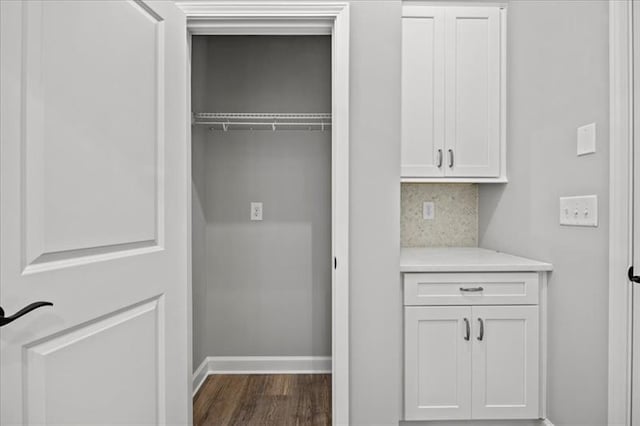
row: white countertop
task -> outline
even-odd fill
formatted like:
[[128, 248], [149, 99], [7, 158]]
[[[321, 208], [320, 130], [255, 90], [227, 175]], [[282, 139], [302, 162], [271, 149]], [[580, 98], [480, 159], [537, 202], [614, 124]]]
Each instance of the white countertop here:
[[401, 248], [400, 272], [494, 272], [507, 271], [511, 272], [518, 271], [522, 272], [529, 271], [550, 271], [554, 268], [551, 263], [542, 262], [482, 248], [463, 248]]

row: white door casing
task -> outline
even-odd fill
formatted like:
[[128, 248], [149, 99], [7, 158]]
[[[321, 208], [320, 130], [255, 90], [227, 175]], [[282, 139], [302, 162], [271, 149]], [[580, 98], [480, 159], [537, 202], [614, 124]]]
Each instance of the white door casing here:
[[185, 424], [191, 422], [189, 332], [188, 244], [188, 156], [186, 139], [188, 131], [185, 17], [172, 2], [150, 1], [92, 2], [31, 1], [27, 2], [1, 2], [0, 55], [2, 97], [0, 103], [0, 234], [0, 303], [8, 316], [35, 300], [51, 301], [55, 306], [39, 309], [0, 329], [0, 422], [4, 425], [31, 424]]
[[332, 40], [332, 255], [336, 261], [332, 278], [332, 423], [338, 425], [349, 424], [349, 228], [349, 103], [350, 9], [348, 1], [322, 0], [290, 0], [285, 2], [274, 0], [257, 1], [249, 0], [175, 0], [187, 17], [187, 26], [190, 35], [331, 35]]
[[609, 261], [609, 333], [608, 426], [627, 426], [631, 424], [631, 385], [632, 371], [631, 367], [632, 353], [632, 287], [627, 277], [627, 270], [631, 264], [639, 265], [632, 259], [633, 227], [633, 166], [634, 160], [633, 133], [632, 105], [633, 101], [633, 77], [632, 40], [634, 36], [638, 37], [638, 31], [632, 31], [632, 11], [635, 7], [633, 0], [609, 2], [610, 101], [610, 180]]
[[[633, 108], [632, 141], [633, 147], [632, 188], [633, 192], [632, 201], [632, 207], [633, 211], [632, 222], [633, 237], [632, 242], [632, 257], [635, 276], [640, 275], [640, 147], [640, 135], [635, 129], [639, 129], [640, 119], [640, 67], [636, 66], [640, 58], [640, 35], [637, 29], [640, 22], [640, 9], [635, 1], [631, 3], [632, 20], [631, 24], [633, 37], [632, 42], [632, 85], [633, 89], [632, 96]], [[631, 426], [640, 425], [640, 373], [640, 324], [640, 283], [631, 284], [632, 290], [632, 331], [631, 402]]]

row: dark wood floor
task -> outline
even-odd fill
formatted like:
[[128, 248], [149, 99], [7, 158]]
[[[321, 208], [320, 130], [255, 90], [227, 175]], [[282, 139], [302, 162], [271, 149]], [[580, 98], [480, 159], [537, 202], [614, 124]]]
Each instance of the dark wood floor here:
[[306, 375], [212, 375], [207, 378], [194, 398], [194, 426], [219, 425], [330, 425], [331, 421], [331, 375], [320, 374]]

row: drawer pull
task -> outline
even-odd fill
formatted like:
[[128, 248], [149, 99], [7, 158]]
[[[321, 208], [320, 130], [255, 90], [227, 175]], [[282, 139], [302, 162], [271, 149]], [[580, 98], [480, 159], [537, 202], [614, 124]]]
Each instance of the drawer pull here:
[[482, 341], [484, 337], [484, 321], [480, 318], [478, 318], [479, 323], [480, 327], [479, 331], [479, 335], [477, 338], [478, 341]]
[[479, 286], [480, 287], [475, 287], [469, 288], [461, 287], [458, 289], [462, 292], [480, 292], [484, 290], [483, 287]]
[[464, 318], [464, 320], [466, 328], [466, 333], [464, 339], [464, 340], [469, 341], [470, 339], [470, 324], [468, 318]]

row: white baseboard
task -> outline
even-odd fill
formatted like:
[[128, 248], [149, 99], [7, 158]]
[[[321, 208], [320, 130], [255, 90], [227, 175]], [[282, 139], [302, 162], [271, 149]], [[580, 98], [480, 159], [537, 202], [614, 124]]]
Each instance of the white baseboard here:
[[208, 374], [209, 374], [208, 369], [208, 358], [205, 358], [203, 361], [193, 374], [192, 383], [193, 381], [193, 397], [195, 395], [204, 382]]
[[543, 422], [543, 426], [554, 426], [554, 424], [550, 421], [548, 419], [544, 419]]
[[195, 394], [203, 383], [207, 376], [213, 374], [324, 374], [331, 373], [331, 357], [327, 356], [261, 356], [239, 357], [207, 357], [193, 374], [193, 393]]

